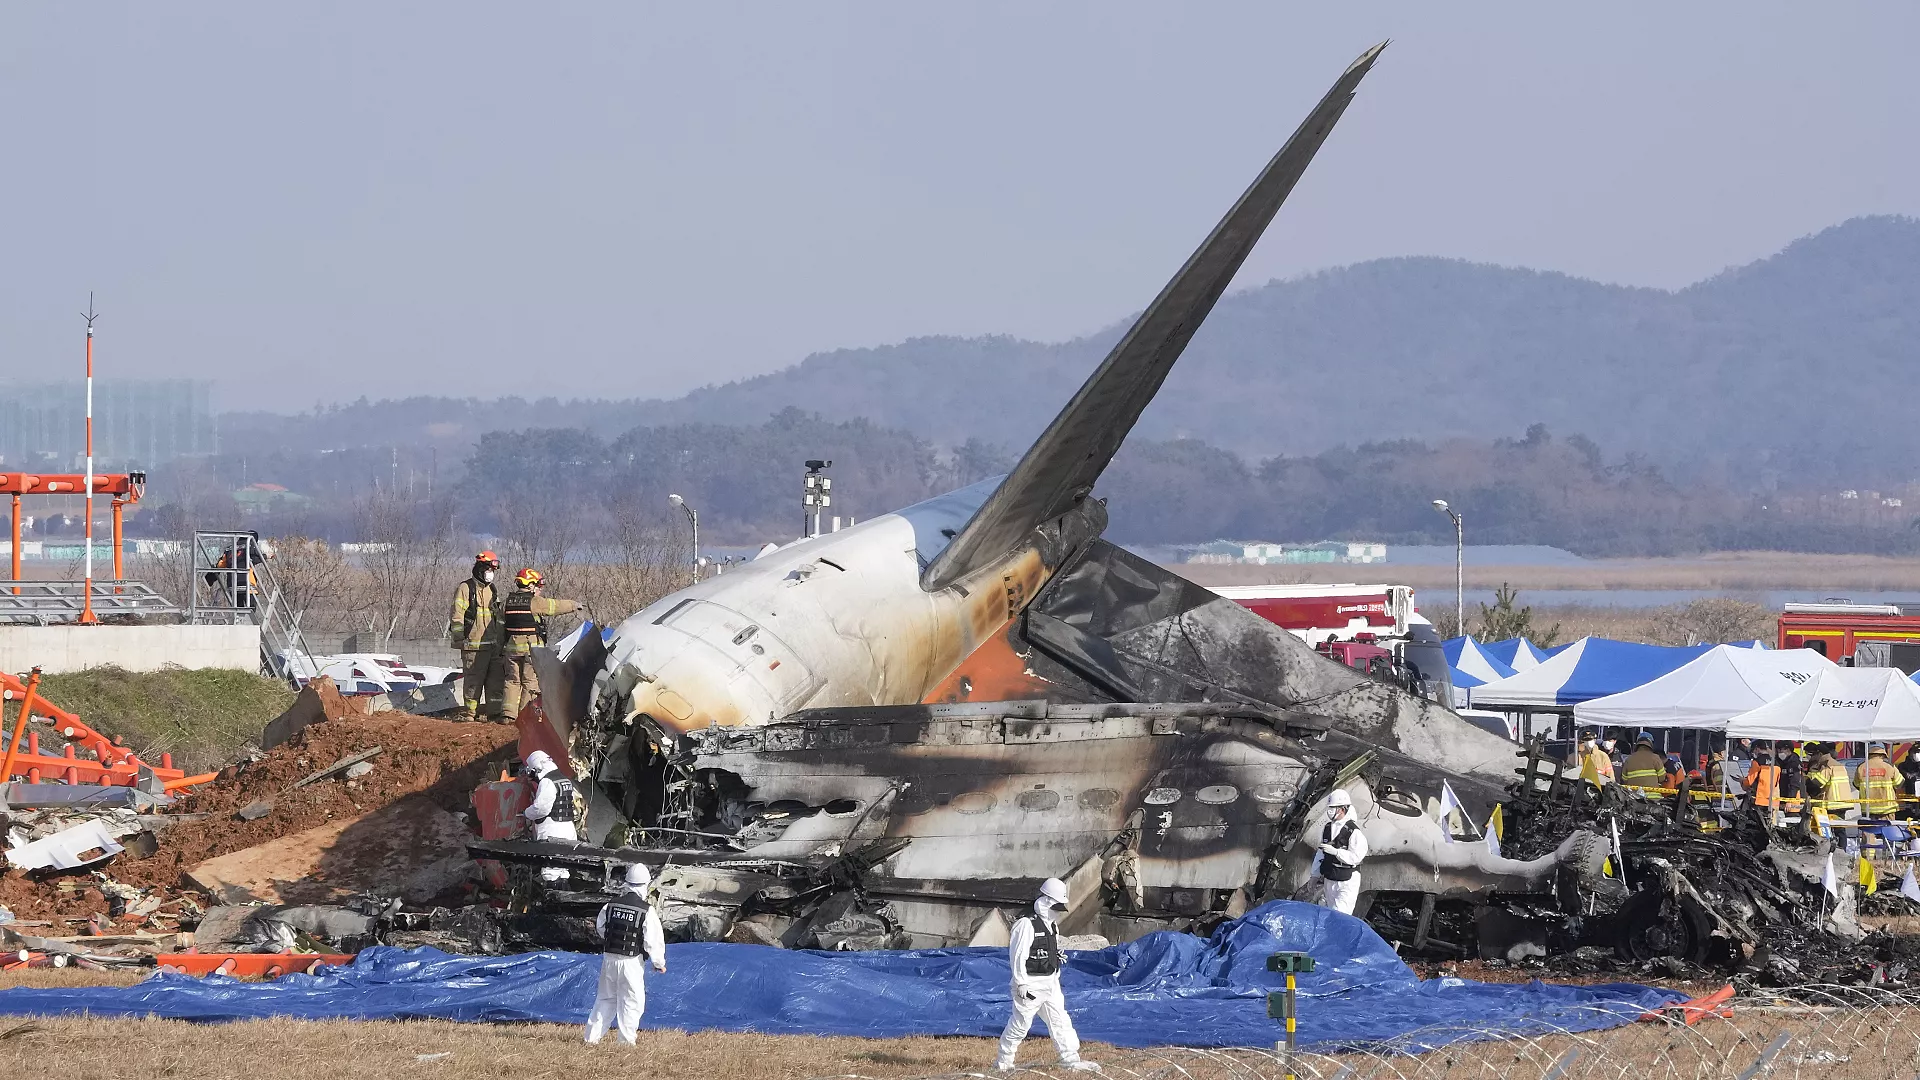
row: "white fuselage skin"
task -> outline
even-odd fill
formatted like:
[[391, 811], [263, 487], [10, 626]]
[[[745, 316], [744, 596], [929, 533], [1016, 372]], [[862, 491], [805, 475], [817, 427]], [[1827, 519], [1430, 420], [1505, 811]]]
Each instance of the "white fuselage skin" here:
[[1035, 548], [1024, 548], [938, 592], [922, 590], [920, 573], [998, 484], [995, 478], [844, 530], [790, 543], [738, 568], [672, 594], [620, 623], [596, 691], [610, 679], [629, 697], [625, 716], [646, 715], [668, 732], [767, 722], [802, 708], [919, 703], [1033, 596], [1048, 575]]

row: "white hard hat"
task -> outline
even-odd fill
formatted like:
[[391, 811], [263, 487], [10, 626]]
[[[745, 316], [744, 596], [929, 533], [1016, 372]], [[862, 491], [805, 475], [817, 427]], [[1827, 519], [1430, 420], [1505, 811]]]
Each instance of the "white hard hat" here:
[[1051, 901], [1062, 908], [1069, 905], [1069, 893], [1066, 884], [1058, 878], [1048, 878], [1040, 886], [1040, 896]]
[[526, 756], [525, 761], [526, 769], [536, 775], [540, 775], [553, 770], [556, 768], [554, 761], [545, 751], [535, 750]]
[[627, 866], [625, 870], [625, 881], [629, 886], [644, 887], [650, 883], [651, 877], [648, 867], [643, 864], [635, 863]]
[[1353, 804], [1352, 799], [1345, 789], [1335, 789], [1328, 797], [1328, 808], [1344, 807], [1351, 808]]

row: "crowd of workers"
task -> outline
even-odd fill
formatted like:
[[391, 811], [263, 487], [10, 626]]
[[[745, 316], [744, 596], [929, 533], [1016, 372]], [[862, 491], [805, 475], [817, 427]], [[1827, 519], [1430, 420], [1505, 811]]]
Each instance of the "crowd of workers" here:
[[1652, 732], [1639, 732], [1631, 751], [1620, 756], [1617, 741], [1592, 730], [1582, 732], [1573, 761], [1583, 779], [1598, 786], [1616, 783], [1636, 788], [1674, 791], [1689, 783], [1702, 792], [1747, 792], [1757, 806], [1767, 810], [1807, 808], [1834, 819], [1920, 817], [1920, 802], [1910, 797], [1920, 793], [1920, 755], [1882, 742], [1867, 743], [1864, 758], [1850, 770], [1844, 762], [1846, 746], [1822, 742], [1767, 743], [1736, 740], [1729, 750], [1716, 750], [1687, 765], [1677, 753], [1656, 751]]
[[455, 588], [448, 628], [449, 639], [462, 656], [463, 707], [457, 718], [512, 723], [522, 704], [539, 693], [538, 677], [531, 656], [533, 647], [546, 643], [549, 619], [580, 610], [579, 602], [542, 596], [544, 577], [536, 568], [522, 568], [514, 577], [515, 590], [503, 593], [495, 583], [501, 565], [497, 553], [487, 550], [477, 553], [470, 576]]

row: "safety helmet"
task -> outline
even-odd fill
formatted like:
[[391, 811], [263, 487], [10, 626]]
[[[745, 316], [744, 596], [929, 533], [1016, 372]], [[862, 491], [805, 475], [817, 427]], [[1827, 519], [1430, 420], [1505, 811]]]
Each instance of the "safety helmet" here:
[[1636, 737], [1636, 745], [1643, 744], [1651, 746], [1654, 740], [1650, 731], [1640, 731]]
[[483, 550], [475, 555], [475, 562], [478, 564], [487, 564], [497, 569], [500, 564], [500, 560], [498, 555], [492, 550]]
[[526, 756], [525, 761], [526, 770], [536, 776], [541, 776], [548, 772], [553, 771], [556, 767], [554, 761], [545, 751], [535, 750]]
[[1888, 752], [1888, 748], [1886, 744], [1881, 742], [1873, 742], [1868, 744], [1868, 751], [1869, 755], [1877, 753], [1884, 754]]
[[1328, 803], [1329, 809], [1342, 807], [1351, 808], [1353, 804], [1351, 797], [1345, 789], [1336, 789], [1329, 795]]
[[524, 568], [517, 573], [515, 580], [521, 589], [529, 589], [536, 588], [542, 585], [544, 581], [543, 575], [537, 570], [530, 568]]
[[1057, 878], [1049, 878], [1042, 883], [1039, 890], [1040, 898], [1050, 901], [1054, 906], [1065, 908], [1069, 903], [1069, 895], [1068, 888], [1064, 882]]
[[626, 884], [639, 888], [643, 888], [649, 884], [651, 880], [650, 871], [646, 865], [639, 863], [635, 863], [626, 866], [624, 877]]

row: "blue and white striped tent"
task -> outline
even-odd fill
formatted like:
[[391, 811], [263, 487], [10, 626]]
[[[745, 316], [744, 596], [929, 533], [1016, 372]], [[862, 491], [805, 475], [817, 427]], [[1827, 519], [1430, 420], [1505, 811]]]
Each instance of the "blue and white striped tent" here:
[[1470, 637], [1464, 636], [1448, 640], [1442, 645], [1451, 671], [1452, 685], [1459, 689], [1468, 689], [1510, 677], [1516, 673], [1514, 669], [1488, 653], [1484, 647]]
[[1545, 661], [1552, 654], [1541, 649], [1525, 638], [1511, 638], [1482, 646], [1483, 650], [1516, 672], [1528, 670]]
[[1502, 709], [1557, 709], [1638, 687], [1680, 667], [1716, 646], [1667, 647], [1588, 637], [1574, 642], [1536, 666], [1499, 681], [1487, 683], [1471, 691], [1474, 707]]

